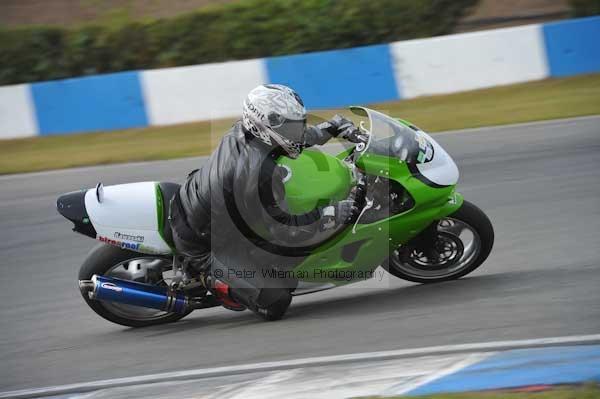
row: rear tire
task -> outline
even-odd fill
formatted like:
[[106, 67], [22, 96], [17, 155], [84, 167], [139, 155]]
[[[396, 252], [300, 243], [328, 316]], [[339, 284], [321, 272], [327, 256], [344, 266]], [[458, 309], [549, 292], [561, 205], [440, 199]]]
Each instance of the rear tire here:
[[[99, 275], [106, 275], [113, 267], [129, 260], [144, 258], [156, 258], [158, 256], [146, 255], [125, 250], [117, 247], [101, 244], [92, 249], [80, 269], [79, 274], [79, 280], [90, 280], [94, 274]], [[131, 319], [118, 314], [111, 309], [111, 305], [95, 300], [89, 298], [87, 293], [80, 291], [84, 300], [92, 310], [105, 319], [117, 324], [130, 327], [144, 327], [174, 322], [184, 317], [192, 311], [184, 314], [166, 312], [160, 317], [144, 319]]]
[[[473, 231], [473, 240], [478, 243], [477, 253], [472, 255], [472, 259], [467, 259], [465, 265], [453, 271], [449, 270], [447, 274], [440, 274], [436, 276], [435, 273], [427, 272], [423, 266], [423, 275], [419, 275], [418, 271], [418, 267], [411, 266], [407, 267], [411, 253], [407, 253], [413, 249], [408, 245], [398, 250], [398, 256], [391, 256], [383, 267], [391, 274], [402, 279], [423, 284], [436, 283], [458, 279], [476, 270], [488, 257], [492, 249], [494, 241], [494, 232], [493, 227], [488, 217], [483, 211], [473, 204], [465, 200], [460, 208], [454, 213], [437, 223], [440, 223], [446, 220], [451, 221], [458, 221]], [[440, 236], [445, 238], [452, 235], [446, 232], [441, 232]], [[459, 243], [460, 251], [466, 250], [469, 247], [462, 247], [462, 243]], [[443, 227], [438, 227], [438, 231], [443, 230]], [[460, 256], [465, 255], [461, 251]]]

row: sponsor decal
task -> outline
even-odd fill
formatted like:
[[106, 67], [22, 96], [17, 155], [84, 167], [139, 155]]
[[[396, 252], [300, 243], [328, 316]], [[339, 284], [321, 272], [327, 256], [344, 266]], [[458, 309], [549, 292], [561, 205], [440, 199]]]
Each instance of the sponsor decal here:
[[264, 114], [257, 109], [255, 105], [251, 102], [249, 102], [248, 105], [248, 109], [254, 113], [257, 117], [263, 121], [266, 121], [266, 118]]
[[107, 244], [119, 247], [125, 249], [145, 253], [154, 254], [161, 253], [157, 249], [140, 244], [142, 243], [131, 242], [114, 239], [109, 238], [104, 236], [98, 235], [97, 240]]
[[418, 144], [419, 148], [419, 152], [417, 156], [417, 163], [425, 163], [430, 161], [433, 159], [434, 151], [433, 146], [427, 139], [424, 135], [419, 133], [420, 132], [415, 132], [415, 138]]
[[122, 288], [117, 286], [112, 283], [102, 283], [101, 286], [102, 288], [110, 290], [117, 292], [122, 292], [123, 290]]
[[449, 203], [453, 205], [457, 204], [458, 203], [458, 199], [456, 193], [451, 193], [453, 194], [449, 197], [448, 202]]
[[145, 237], [141, 235], [133, 235], [117, 232], [114, 233], [114, 238], [118, 240], [129, 241], [137, 242], [141, 243], [144, 242]]
[[416, 139], [419, 145], [419, 147], [421, 150], [425, 150], [427, 147], [428, 142], [425, 137], [417, 132], [414, 134], [416, 135]]
[[134, 250], [136, 251], [140, 249], [141, 245], [138, 243], [132, 243], [118, 240], [114, 240], [107, 237], [102, 236], [98, 236], [97, 238], [98, 240], [107, 244], [119, 247], [125, 249]]

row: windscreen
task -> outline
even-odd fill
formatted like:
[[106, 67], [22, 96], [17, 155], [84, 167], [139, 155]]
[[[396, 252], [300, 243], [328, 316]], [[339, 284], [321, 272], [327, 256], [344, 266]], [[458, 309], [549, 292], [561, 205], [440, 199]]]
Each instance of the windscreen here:
[[353, 110], [359, 115], [365, 113], [369, 116], [370, 124], [371, 137], [367, 146], [362, 152], [362, 156], [369, 154], [382, 155], [396, 158], [411, 164], [416, 164], [428, 162], [433, 158], [434, 151], [432, 145], [424, 134], [420, 133], [419, 129], [411, 125], [405, 124], [382, 113], [366, 108], [361, 108]]

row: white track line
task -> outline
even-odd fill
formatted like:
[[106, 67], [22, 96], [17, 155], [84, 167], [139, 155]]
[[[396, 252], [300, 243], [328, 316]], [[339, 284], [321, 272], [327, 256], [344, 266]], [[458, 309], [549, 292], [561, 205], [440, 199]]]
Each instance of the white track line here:
[[180, 380], [188, 380], [231, 375], [318, 366], [365, 361], [388, 360], [399, 358], [466, 352], [489, 351], [574, 344], [583, 344], [600, 343], [600, 334], [521, 340], [488, 342], [482, 343], [437, 346], [421, 348], [351, 354], [319, 357], [221, 367], [206, 369], [197, 369], [146, 375], [73, 384], [4, 392], [0, 392], [0, 399], [11, 398], [32, 398], [55, 395], [62, 395], [94, 391], [101, 389], [144, 384]]
[[[163, 163], [173, 161], [180, 161], [184, 162], [194, 160], [203, 160], [210, 157], [207, 155], [193, 157], [177, 158], [166, 160], [142, 161], [123, 163], [119, 163], [103, 165], [95, 165], [62, 169], [35, 172], [31, 172], [16, 174], [0, 175], [0, 181], [28, 177], [43, 176], [49, 174], [89, 171], [100, 168], [111, 168], [116, 167], [121, 168], [141, 166], [150, 166], [155, 163]], [[429, 132], [436, 134], [445, 134], [443, 135], [453, 134], [474, 133], [523, 127], [540, 126], [545, 126], [563, 123], [579, 122], [583, 121], [600, 119], [600, 115], [585, 116], [570, 118], [528, 122], [515, 124], [499, 125], [475, 128], [464, 129], [436, 132]]]

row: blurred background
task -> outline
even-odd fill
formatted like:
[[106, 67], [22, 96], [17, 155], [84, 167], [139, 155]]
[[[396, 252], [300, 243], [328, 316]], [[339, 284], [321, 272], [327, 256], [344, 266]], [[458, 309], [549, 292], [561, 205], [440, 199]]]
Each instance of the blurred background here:
[[158, 68], [345, 48], [453, 33], [550, 21], [592, 15], [600, 12], [598, 2], [594, 0], [437, 0], [414, 0], [362, 2], [351, 0], [326, 1], [204, 0], [174, 0], [169, 2], [148, 0], [51, 0], [3, 0], [0, 21], [2, 27], [0, 84], [28, 82], [127, 70]]
[[[248, 90], [267, 81], [291, 85], [302, 95], [309, 109], [324, 117], [332, 110], [354, 104], [370, 104], [410, 120], [429, 131], [436, 131], [595, 114], [599, 112], [598, 76], [599, 68], [597, 40], [600, 6], [597, 0], [386, 0], [367, 2], [352, 0], [269, 1], [261, 0], [175, 0], [171, 1], [145, 0], [2, 0], [0, 9], [0, 174], [119, 162], [187, 157], [209, 153], [221, 133], [239, 114], [240, 105]], [[488, 93], [472, 93], [480, 89], [493, 90]]]
[[[66, 0], [3, 0], [0, 4], [0, 135], [0, 174], [86, 165], [204, 155], [210, 151], [220, 134], [239, 114], [240, 104], [249, 89], [268, 82], [289, 84], [302, 95], [309, 109], [317, 113], [355, 104], [371, 104], [413, 121], [429, 131], [436, 131], [593, 114], [598, 113], [598, 77], [600, 70], [597, 41], [600, 4], [597, 0], [383, 0], [368, 2], [353, 0], [242, 0], [175, 0], [171, 1], [133, 0], [87, 1]], [[495, 87], [502, 87], [490, 93], [456, 94]], [[147, 145], [132, 152], [132, 145], [140, 139]], [[115, 132], [108, 135], [81, 135], [77, 133]], [[529, 82], [534, 86], [503, 87]], [[85, 151], [92, 146], [98, 151]]]
[[[600, 331], [600, 221], [600, 0], [0, 0], [0, 303], [0, 359], [0, 391], [203, 368], [308, 357], [482, 342], [596, 334]], [[326, 118], [350, 105], [366, 105], [412, 122], [433, 134], [456, 161], [461, 171], [459, 190], [488, 213], [496, 231], [496, 245], [487, 263], [469, 278], [439, 285], [420, 286], [396, 280], [373, 281], [295, 299], [287, 318], [275, 324], [261, 323], [252, 314], [215, 309], [194, 313], [178, 323], [138, 330], [123, 328], [100, 319], [88, 309], [77, 290], [77, 269], [95, 242], [71, 231], [72, 226], [55, 212], [57, 195], [82, 188], [140, 181], [180, 181], [204, 162], [222, 135], [240, 115], [243, 99], [252, 88], [263, 83], [284, 83], [297, 90], [314, 116]], [[342, 368], [330, 379], [321, 368], [303, 376], [262, 374], [257, 385], [237, 379], [239, 391], [229, 391], [222, 379], [191, 386], [177, 397], [194, 397], [199, 391], [241, 397], [279, 397], [279, 391], [267, 391], [270, 381], [283, 381], [293, 390], [304, 381], [316, 381], [303, 397], [327, 396], [329, 384], [342, 379], [355, 389], [367, 374]], [[173, 397], [173, 384], [88, 397]], [[390, 385], [398, 383], [397, 367], [387, 367]], [[532, 363], [527, 359], [518, 373], [525, 375]], [[401, 367], [416, 374], [416, 362]], [[402, 376], [404, 383], [418, 377], [410, 373]], [[589, 369], [598, 370], [597, 353]], [[550, 364], [544, 356], [535, 364]]]

